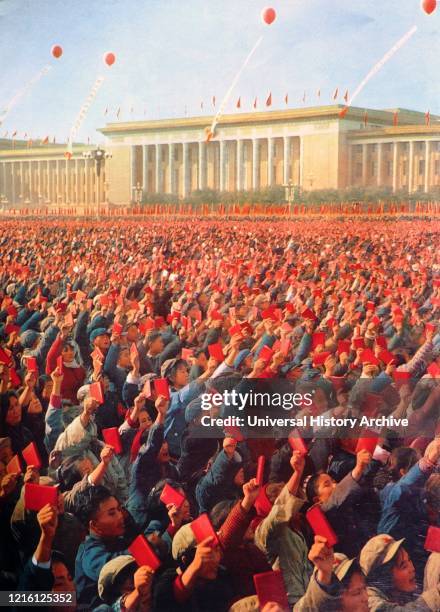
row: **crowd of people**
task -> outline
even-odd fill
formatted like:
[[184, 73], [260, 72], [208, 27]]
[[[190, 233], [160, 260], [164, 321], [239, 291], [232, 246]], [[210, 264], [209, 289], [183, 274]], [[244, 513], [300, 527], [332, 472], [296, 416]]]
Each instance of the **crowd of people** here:
[[[221, 220], [84, 221], [35, 219], [3, 221], [0, 228], [0, 591], [75, 593], [75, 600], [63, 610], [182, 612], [292, 611], [297, 612], [440, 611], [440, 222], [421, 220]], [[384, 427], [368, 435], [375, 440], [374, 448], [359, 447], [360, 430], [304, 428], [293, 443], [284, 430], [229, 427], [200, 430], [202, 416], [231, 417], [230, 407], [205, 400], [214, 394], [247, 389], [254, 383], [313, 397], [313, 401], [289, 407], [290, 416], [391, 417], [408, 420], [408, 427]], [[311, 509], [319, 514], [316, 522], [308, 519]], [[271, 405], [259, 411], [271, 415]]]

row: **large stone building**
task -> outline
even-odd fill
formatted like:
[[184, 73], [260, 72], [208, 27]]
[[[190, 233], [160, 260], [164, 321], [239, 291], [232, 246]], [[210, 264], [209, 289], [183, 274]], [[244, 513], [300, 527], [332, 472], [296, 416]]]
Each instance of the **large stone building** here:
[[431, 125], [426, 125], [424, 113], [398, 109], [398, 125], [394, 125], [395, 111], [350, 108], [344, 117], [340, 117], [341, 105], [310, 108], [235, 114], [222, 116], [211, 142], [206, 143], [206, 134], [212, 117], [199, 117], [109, 124], [99, 130], [108, 138], [105, 149], [113, 155], [106, 162], [98, 184], [93, 160], [83, 158], [83, 153], [91, 147], [76, 146], [71, 160], [64, 159], [64, 147], [9, 147], [3, 148], [0, 140], [0, 194], [10, 202], [90, 204], [106, 200], [116, 204], [125, 204], [137, 198], [141, 189], [144, 194], [168, 193], [183, 199], [195, 190], [212, 189], [223, 191], [253, 190], [290, 183], [306, 190], [352, 187], [387, 187], [394, 191], [429, 191], [440, 186], [440, 124], [437, 117], [431, 117]]

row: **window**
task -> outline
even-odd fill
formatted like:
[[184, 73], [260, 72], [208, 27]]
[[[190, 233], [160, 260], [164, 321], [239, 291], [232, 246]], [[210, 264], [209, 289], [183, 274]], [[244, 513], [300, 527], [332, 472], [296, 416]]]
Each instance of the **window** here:
[[402, 175], [405, 177], [407, 175], [408, 163], [409, 162], [404, 161], [402, 164]]
[[418, 167], [418, 173], [419, 175], [423, 175], [425, 172], [425, 160], [419, 160]]

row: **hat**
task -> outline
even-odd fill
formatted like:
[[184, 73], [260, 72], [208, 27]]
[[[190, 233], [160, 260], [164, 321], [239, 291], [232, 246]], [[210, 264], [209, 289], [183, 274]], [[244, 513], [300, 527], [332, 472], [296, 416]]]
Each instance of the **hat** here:
[[359, 558], [359, 563], [364, 574], [367, 575], [381, 565], [383, 565], [393, 559], [405, 540], [405, 538], [397, 541], [387, 534], [380, 534], [370, 539], [365, 545], [361, 551]]
[[33, 330], [27, 330], [20, 335], [20, 342], [23, 348], [25, 349], [29, 349], [33, 347], [35, 343], [40, 337], [40, 333]]
[[103, 327], [99, 327], [92, 330], [89, 336], [90, 342], [92, 343], [98, 336], [105, 335], [110, 335], [110, 333], [107, 329]]
[[239, 368], [247, 357], [252, 353], [249, 349], [244, 349], [239, 352], [234, 361], [233, 365], [235, 369], [239, 369]]
[[104, 564], [100, 572], [98, 580], [98, 595], [105, 603], [112, 604], [119, 594], [114, 592], [115, 588], [115, 584], [118, 578], [123, 571], [132, 566], [134, 569], [137, 565], [135, 559], [130, 555], [120, 555]]
[[172, 371], [180, 364], [178, 363], [182, 363], [186, 364], [185, 360], [178, 358], [174, 358], [166, 360], [165, 360], [161, 367], [160, 373], [162, 378], [166, 378], [171, 375]]
[[345, 554], [336, 552], [334, 555], [334, 563], [333, 570], [339, 581], [342, 581], [346, 576], [356, 559], [349, 559]]
[[195, 546], [196, 546], [196, 542], [195, 537], [190, 524], [189, 523], [180, 527], [173, 537], [172, 544], [172, 555], [175, 560], [177, 560], [187, 551]]
[[80, 387], [77, 392], [77, 399], [79, 402], [83, 402], [86, 397], [88, 397], [89, 393], [90, 386], [91, 385], [87, 384]]

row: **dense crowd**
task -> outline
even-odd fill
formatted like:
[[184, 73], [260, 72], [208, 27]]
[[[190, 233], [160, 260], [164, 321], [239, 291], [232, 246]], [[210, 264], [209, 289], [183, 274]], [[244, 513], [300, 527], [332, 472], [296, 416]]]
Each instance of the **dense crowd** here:
[[[7, 220], [0, 225], [0, 591], [76, 592], [76, 603], [62, 610], [192, 611], [343, 612], [440, 610], [440, 241], [440, 222], [384, 220], [242, 221], [55, 221]], [[408, 426], [384, 426], [380, 430], [300, 428], [291, 439], [285, 430], [241, 427], [205, 428], [201, 436], [201, 417], [232, 417], [231, 408], [209, 400], [215, 394], [248, 390], [262, 385], [314, 398], [289, 408], [289, 416], [351, 417], [358, 424], [363, 415], [408, 420]], [[374, 445], [358, 445], [364, 438], [374, 439]], [[273, 408], [265, 406], [259, 412], [270, 415]]]

